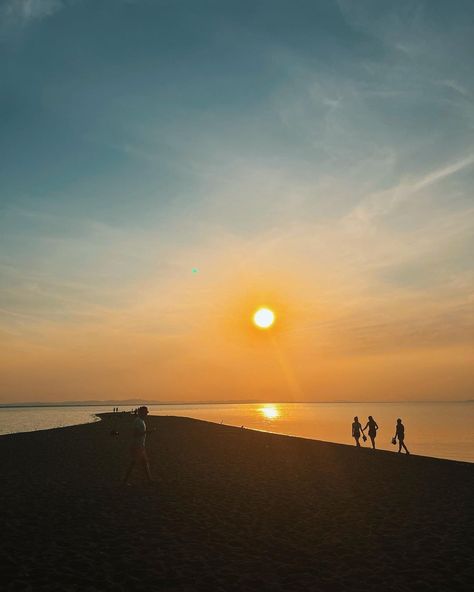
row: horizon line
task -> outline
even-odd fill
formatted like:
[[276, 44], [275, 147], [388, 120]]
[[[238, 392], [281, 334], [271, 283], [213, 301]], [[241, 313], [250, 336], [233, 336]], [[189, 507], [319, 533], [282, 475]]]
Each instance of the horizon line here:
[[284, 400], [264, 401], [256, 399], [222, 400], [182, 401], [162, 401], [147, 399], [136, 399], [114, 400], [94, 400], [60, 401], [16, 402], [7, 403], [0, 402], [0, 408], [31, 407], [55, 407], [59, 406], [63, 407], [82, 406], [86, 407], [107, 406], [159, 405], [166, 406], [170, 405], [185, 406], [191, 405], [246, 404], [325, 404], [329, 403], [338, 404], [362, 404], [369, 403], [380, 404], [407, 403], [405, 404], [418, 403], [473, 403], [474, 399], [462, 399], [450, 400], [446, 399], [426, 400], [348, 400], [344, 399], [332, 400], [314, 400], [292, 401]]

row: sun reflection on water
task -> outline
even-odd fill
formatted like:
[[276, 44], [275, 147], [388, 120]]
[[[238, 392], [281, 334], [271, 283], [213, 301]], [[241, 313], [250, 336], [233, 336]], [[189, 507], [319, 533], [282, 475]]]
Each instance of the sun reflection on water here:
[[279, 408], [275, 405], [274, 405], [268, 404], [270, 405], [265, 405], [257, 410], [262, 414], [262, 416], [266, 419], [267, 419], [271, 420], [279, 418], [281, 414]]

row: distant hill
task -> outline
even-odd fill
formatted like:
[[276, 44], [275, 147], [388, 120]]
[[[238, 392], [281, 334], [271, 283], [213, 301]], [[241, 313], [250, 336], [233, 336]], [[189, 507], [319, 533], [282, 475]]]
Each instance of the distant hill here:
[[401, 403], [405, 404], [416, 403], [436, 404], [437, 403], [474, 403], [474, 399], [451, 401], [447, 400], [443, 401], [364, 401], [339, 400], [327, 401], [322, 400], [312, 401], [265, 401], [252, 399], [230, 400], [211, 400], [189, 401], [163, 401], [147, 399], [128, 399], [124, 400], [93, 400], [34, 402], [0, 403], [0, 408], [41, 407], [98, 406], [136, 407], [142, 405], [195, 405], [218, 404], [267, 404], [304, 403], [308, 404], [313, 403], [340, 403], [344, 404], [369, 403]]
[[213, 404], [252, 404], [261, 403], [261, 401], [255, 400], [223, 400], [217, 401], [213, 400], [207, 401], [160, 401], [145, 399], [129, 399], [125, 400], [98, 400], [76, 401], [32, 402], [4, 403], [0, 403], [0, 407], [53, 407], [62, 406], [66, 407], [71, 406], [114, 406], [123, 407], [145, 405], [190, 405]]

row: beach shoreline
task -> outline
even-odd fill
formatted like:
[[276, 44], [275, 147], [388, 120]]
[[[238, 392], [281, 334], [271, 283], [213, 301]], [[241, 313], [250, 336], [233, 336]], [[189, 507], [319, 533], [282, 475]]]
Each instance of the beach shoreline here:
[[[340, 409], [338, 405], [268, 404], [260, 406], [248, 405], [231, 407], [216, 405], [206, 406], [192, 405], [183, 409], [176, 407], [148, 407], [151, 415], [188, 417], [230, 426], [244, 426], [249, 429], [309, 439], [350, 445], [354, 444], [349, 427], [356, 410], [362, 419], [370, 413], [374, 414], [380, 427], [377, 439], [377, 448], [392, 452], [397, 450], [390, 442], [393, 436], [396, 416], [403, 417], [407, 431], [406, 441], [411, 453], [422, 456], [474, 463], [474, 437], [472, 433], [472, 404], [463, 404], [462, 408], [452, 404], [445, 404], [441, 411], [432, 405], [418, 404], [411, 408], [401, 404], [382, 404], [377, 407], [364, 407], [356, 409], [351, 404]], [[112, 407], [97, 407], [88, 411], [83, 407], [56, 407], [50, 408], [3, 409], [0, 415], [0, 435], [90, 423], [99, 414], [112, 412]], [[371, 442], [367, 441], [361, 445], [368, 448]], [[131, 412], [131, 407], [120, 411]]]
[[[471, 463], [366, 449], [215, 424], [211, 422], [167, 416], [149, 416], [147, 425], [158, 430], [148, 436], [147, 448], [156, 482], [149, 485], [137, 469], [128, 487], [119, 482], [129, 460], [130, 413], [100, 414], [101, 422], [0, 436], [0, 455], [6, 484], [1, 493], [5, 517], [4, 546], [1, 559], [7, 590], [300, 590], [465, 590], [472, 582], [471, 546], [474, 523], [471, 498], [474, 482], [474, 468]], [[118, 437], [110, 436], [117, 427]]]

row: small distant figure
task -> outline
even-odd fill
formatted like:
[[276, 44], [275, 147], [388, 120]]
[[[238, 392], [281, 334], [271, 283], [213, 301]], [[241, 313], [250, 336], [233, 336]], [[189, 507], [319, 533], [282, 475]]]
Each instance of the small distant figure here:
[[372, 444], [372, 447], [375, 451], [376, 447], [375, 444], [375, 440], [379, 427], [376, 422], [373, 418], [372, 416], [368, 416], [368, 421], [366, 425], [363, 429], [363, 433], [365, 434], [365, 431], [368, 427], [368, 435], [370, 439]]
[[144, 467], [148, 481], [152, 483], [153, 481], [150, 470], [149, 462], [145, 447], [145, 443], [147, 431], [145, 420], [149, 412], [147, 406], [141, 406], [136, 411], [137, 416], [133, 424], [133, 430], [132, 443], [130, 448], [131, 456], [131, 461], [123, 481], [127, 484], [132, 471], [137, 463]]
[[362, 429], [362, 427], [359, 421], [357, 415], [355, 418], [354, 416], [354, 421], [352, 424], [352, 437], [355, 439], [357, 448], [358, 447], [360, 447], [360, 440]]
[[[114, 428], [111, 430], [110, 435], [113, 437], [118, 438], [119, 434], [118, 427], [118, 418], [114, 417], [116, 418], [111, 418], [114, 423]], [[115, 414], [116, 410], [115, 406], [113, 409], [113, 413]]]
[[401, 453], [402, 448], [405, 450], [406, 454], [410, 454], [410, 453], [406, 446], [404, 442], [405, 433], [405, 429], [401, 419], [399, 417], [397, 420], [396, 426], [396, 430], [395, 435], [393, 440], [398, 439], [399, 447], [398, 453]]

